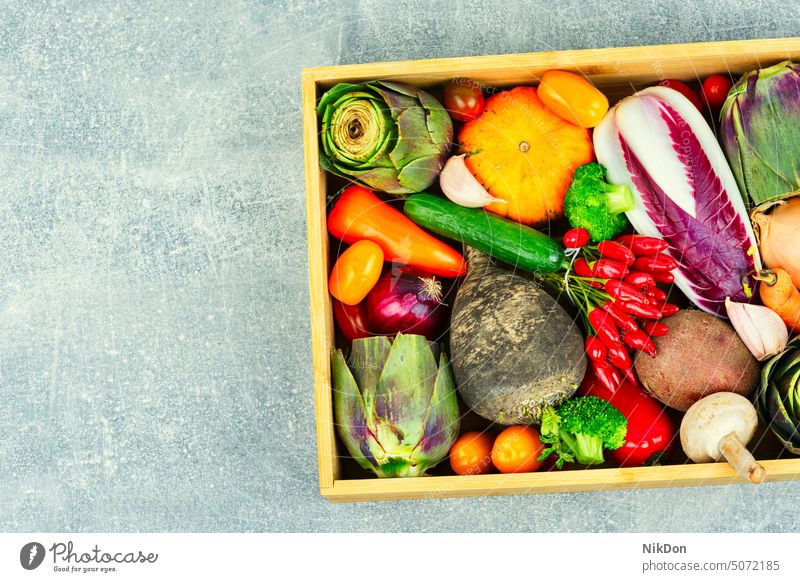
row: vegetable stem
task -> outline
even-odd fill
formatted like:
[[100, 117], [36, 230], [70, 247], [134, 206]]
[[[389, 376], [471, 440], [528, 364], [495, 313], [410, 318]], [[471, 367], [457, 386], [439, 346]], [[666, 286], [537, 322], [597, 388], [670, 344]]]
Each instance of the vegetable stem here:
[[635, 200], [632, 192], [627, 185], [614, 185], [605, 183], [604, 188], [607, 198], [607, 205], [608, 209], [611, 214], [617, 214], [633, 210], [635, 204]]
[[755, 484], [761, 483], [764, 479], [766, 474], [765, 469], [758, 463], [750, 452], [741, 442], [737, 437], [735, 432], [731, 432], [721, 439], [719, 445], [719, 449], [722, 454], [738, 473], [749, 478], [750, 481]]

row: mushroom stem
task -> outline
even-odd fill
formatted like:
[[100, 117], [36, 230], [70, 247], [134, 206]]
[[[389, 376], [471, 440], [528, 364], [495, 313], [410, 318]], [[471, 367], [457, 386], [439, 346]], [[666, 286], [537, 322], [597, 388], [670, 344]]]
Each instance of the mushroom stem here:
[[762, 465], [758, 463], [750, 452], [740, 441], [735, 432], [731, 432], [721, 439], [719, 446], [720, 452], [739, 474], [749, 478], [750, 481], [755, 484], [760, 483], [764, 480], [766, 473]]

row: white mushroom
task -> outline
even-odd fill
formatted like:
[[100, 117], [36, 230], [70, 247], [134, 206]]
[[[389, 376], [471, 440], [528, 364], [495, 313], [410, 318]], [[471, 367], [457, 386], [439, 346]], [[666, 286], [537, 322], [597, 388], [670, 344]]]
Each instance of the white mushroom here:
[[765, 477], [765, 470], [745, 447], [752, 438], [758, 425], [757, 412], [748, 399], [738, 394], [727, 392], [718, 392], [705, 397], [693, 404], [686, 412], [680, 427], [681, 444], [686, 455], [694, 462], [701, 463], [720, 460], [723, 456], [739, 473], [747, 477], [754, 483], [761, 483]]

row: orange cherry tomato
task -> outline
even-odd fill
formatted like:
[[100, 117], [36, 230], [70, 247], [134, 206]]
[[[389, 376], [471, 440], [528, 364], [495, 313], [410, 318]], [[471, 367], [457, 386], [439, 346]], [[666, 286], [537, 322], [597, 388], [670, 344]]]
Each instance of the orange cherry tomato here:
[[538, 96], [541, 100], [550, 110], [563, 119], [584, 128], [591, 128], [597, 126], [609, 108], [609, 102], [605, 95], [596, 88], [582, 76], [569, 72], [557, 70], [551, 70], [544, 73], [537, 91]]
[[450, 449], [450, 464], [454, 472], [459, 475], [476, 475], [490, 473], [493, 467], [491, 458], [493, 441], [493, 435], [483, 432], [467, 432], [460, 436]]
[[497, 469], [503, 473], [513, 473], [530, 472], [538, 470], [542, 464], [538, 459], [544, 447], [540, 439], [540, 432], [531, 426], [512, 426], [507, 428], [496, 437], [491, 454], [492, 462]]
[[354, 243], [340, 255], [331, 272], [329, 280], [329, 290], [332, 296], [347, 305], [355, 305], [361, 302], [377, 282], [381, 274], [384, 257], [381, 247], [369, 240], [361, 240]]

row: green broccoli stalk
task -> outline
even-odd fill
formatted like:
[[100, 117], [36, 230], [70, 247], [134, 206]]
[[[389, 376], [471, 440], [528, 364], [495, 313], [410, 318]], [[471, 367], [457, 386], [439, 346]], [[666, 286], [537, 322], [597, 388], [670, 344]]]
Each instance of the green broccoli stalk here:
[[633, 194], [627, 185], [613, 185], [606, 182], [605, 168], [597, 163], [589, 163], [577, 168], [573, 176], [572, 182], [565, 196], [564, 209], [570, 224], [574, 227], [587, 229], [593, 242], [598, 242], [611, 239], [628, 227], [629, 223], [623, 213], [631, 210], [636, 206]]
[[615, 450], [624, 445], [627, 431], [627, 421], [623, 414], [608, 402], [598, 397], [590, 395], [574, 398], [563, 403], [556, 409], [549, 406], [544, 409], [541, 418], [541, 440], [548, 446], [538, 459], [543, 460], [555, 454], [557, 467], [561, 468], [565, 462], [577, 462], [583, 464], [600, 464], [604, 462], [603, 449]]

